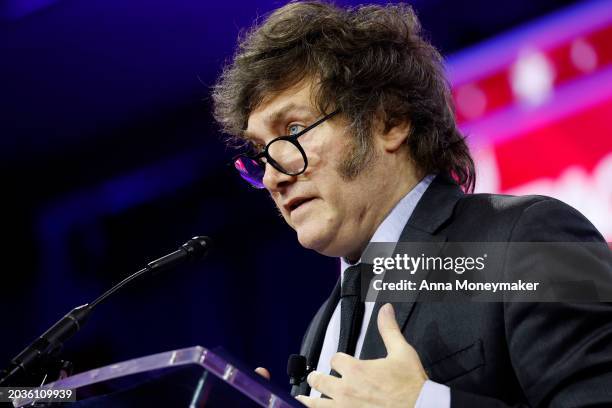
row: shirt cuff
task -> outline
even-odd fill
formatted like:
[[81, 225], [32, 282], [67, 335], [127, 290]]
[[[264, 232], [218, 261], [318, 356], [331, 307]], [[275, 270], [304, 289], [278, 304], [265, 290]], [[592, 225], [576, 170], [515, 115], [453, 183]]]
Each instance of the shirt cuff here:
[[428, 380], [424, 384], [421, 390], [415, 405], [415, 408], [450, 408], [450, 387]]

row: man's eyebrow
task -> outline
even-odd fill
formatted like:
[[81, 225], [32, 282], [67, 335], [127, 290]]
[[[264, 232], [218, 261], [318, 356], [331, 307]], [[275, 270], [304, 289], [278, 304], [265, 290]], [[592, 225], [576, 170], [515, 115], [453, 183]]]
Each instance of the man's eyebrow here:
[[274, 125], [284, 120], [286, 116], [290, 113], [301, 112], [305, 112], [311, 115], [314, 113], [311, 107], [307, 105], [299, 105], [292, 102], [269, 114], [265, 121], [266, 125], [270, 126]]
[[[311, 106], [305, 105], [300, 105], [292, 102], [283, 106], [277, 110], [269, 114], [264, 120], [264, 122], [268, 128], [273, 128], [280, 123], [284, 121], [287, 116], [291, 113], [303, 112], [308, 114], [312, 116], [314, 112]], [[242, 134], [243, 137], [253, 142], [258, 142], [262, 139], [246, 130]]]

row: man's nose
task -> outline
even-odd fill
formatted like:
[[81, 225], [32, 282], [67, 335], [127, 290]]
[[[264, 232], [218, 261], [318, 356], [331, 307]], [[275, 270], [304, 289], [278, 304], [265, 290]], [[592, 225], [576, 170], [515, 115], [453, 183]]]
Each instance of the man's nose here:
[[278, 170], [268, 163], [265, 166], [265, 171], [263, 179], [263, 183], [266, 188], [269, 192], [276, 192], [280, 190], [295, 181], [297, 176], [288, 175]]

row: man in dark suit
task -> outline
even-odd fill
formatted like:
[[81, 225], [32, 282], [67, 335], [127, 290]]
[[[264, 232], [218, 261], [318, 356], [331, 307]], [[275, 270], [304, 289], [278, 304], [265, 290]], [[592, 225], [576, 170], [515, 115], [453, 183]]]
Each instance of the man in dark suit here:
[[254, 187], [266, 189], [303, 246], [342, 260], [341, 280], [309, 326], [301, 350], [315, 370], [294, 392], [305, 405], [315, 407], [395, 406], [399, 407], [498, 406], [510, 405], [557, 406], [612, 405], [612, 339], [612, 308], [609, 304], [471, 303], [414, 302], [418, 296], [392, 305], [361, 301], [355, 272], [367, 247], [374, 242], [464, 242], [603, 241], [599, 233], [578, 212], [555, 200], [542, 197], [517, 198], [463, 193], [473, 188], [475, 171], [468, 149], [455, 123], [450, 95], [437, 51], [420, 36], [419, 22], [408, 5], [368, 6], [346, 10], [325, 3], [307, 2], [283, 6], [245, 36], [233, 61], [225, 70], [214, 90], [215, 116], [224, 129], [252, 149], [234, 161], [239, 174]]
[[[612, 306], [607, 303], [506, 303], [476, 302], [451, 304], [439, 302], [394, 303], [398, 325], [407, 341], [416, 351], [430, 380], [450, 386], [450, 398], [452, 407], [553, 406], [612, 406], [612, 390], [604, 384], [612, 384]], [[402, 232], [400, 241], [405, 242], [487, 242], [529, 242], [570, 242], [578, 240], [585, 242], [603, 242], [602, 236], [580, 213], [556, 200], [540, 196], [514, 197], [484, 194], [466, 195], [447, 177], [438, 176], [423, 195]], [[320, 327], [327, 327], [330, 314], [330, 301], [326, 301], [314, 318], [305, 336], [301, 351], [316, 366], [322, 342]], [[374, 321], [370, 321], [359, 359], [366, 360], [383, 358], [388, 354]], [[293, 390], [295, 394], [309, 394], [309, 385], [305, 382]], [[377, 303], [374, 310], [378, 310], [382, 305]]]

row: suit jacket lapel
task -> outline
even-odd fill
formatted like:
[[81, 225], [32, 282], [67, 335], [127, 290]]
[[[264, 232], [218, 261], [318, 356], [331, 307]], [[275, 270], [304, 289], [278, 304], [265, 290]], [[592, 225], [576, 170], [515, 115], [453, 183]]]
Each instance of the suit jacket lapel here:
[[[448, 176], [438, 175], [432, 182], [415, 208], [400, 237], [399, 242], [440, 243], [434, 251], [438, 253], [446, 239], [446, 235], [435, 232], [451, 217], [455, 206], [463, 193], [455, 182]], [[382, 358], [386, 356], [386, 349], [378, 331], [377, 322], [378, 313], [383, 304], [376, 301], [368, 326], [359, 359], [371, 359]], [[418, 296], [418, 291], [407, 292], [408, 299], [403, 302], [393, 302], [395, 312], [399, 327], [403, 330], [414, 307], [414, 303]], [[436, 254], [428, 254], [432, 256]]]
[[[330, 296], [318, 311], [306, 333], [302, 347], [301, 354], [305, 356], [309, 366], [316, 368], [329, 322], [340, 297], [340, 278], [336, 284]], [[292, 395], [306, 395], [310, 393], [310, 388], [305, 380], [298, 386], [292, 387]]]

